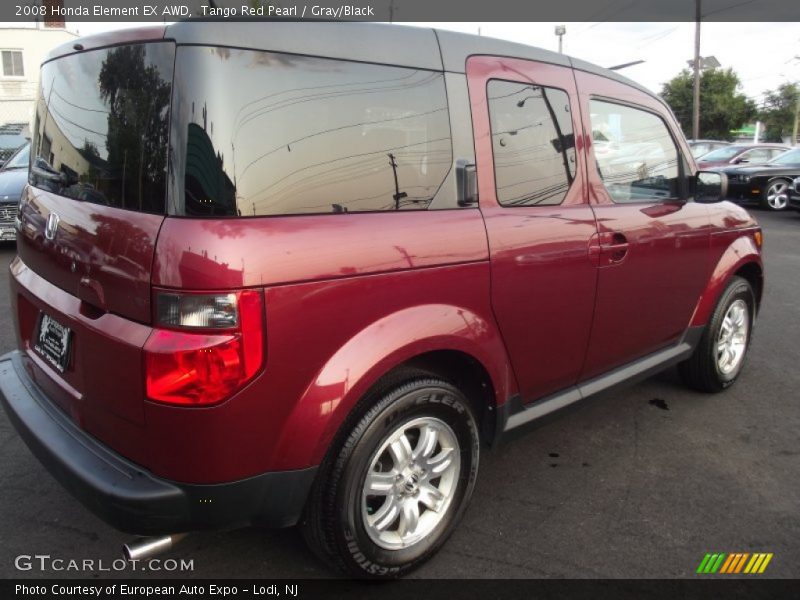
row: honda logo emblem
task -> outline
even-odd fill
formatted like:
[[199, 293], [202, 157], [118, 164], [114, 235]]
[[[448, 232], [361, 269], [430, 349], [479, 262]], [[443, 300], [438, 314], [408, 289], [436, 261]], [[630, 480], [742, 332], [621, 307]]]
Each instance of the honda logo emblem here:
[[55, 213], [51, 212], [48, 217], [46, 224], [45, 231], [45, 238], [48, 240], [54, 240], [55, 238], [58, 227], [60, 220], [59, 216]]

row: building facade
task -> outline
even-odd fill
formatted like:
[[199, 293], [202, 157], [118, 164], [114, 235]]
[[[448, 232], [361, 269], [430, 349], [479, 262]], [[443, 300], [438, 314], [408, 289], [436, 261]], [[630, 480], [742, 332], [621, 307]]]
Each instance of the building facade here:
[[0, 28], [0, 125], [11, 123], [20, 123], [31, 124], [34, 112], [34, 104], [39, 81], [39, 69], [42, 61], [52, 48], [75, 38], [77, 34], [60, 25], [36, 23], [29, 26], [21, 25]]

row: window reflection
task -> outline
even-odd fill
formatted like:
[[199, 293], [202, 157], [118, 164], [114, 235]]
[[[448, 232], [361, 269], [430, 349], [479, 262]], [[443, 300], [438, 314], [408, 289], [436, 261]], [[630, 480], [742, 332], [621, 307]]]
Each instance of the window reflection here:
[[614, 202], [638, 202], [680, 197], [678, 151], [663, 120], [654, 114], [643, 110], [602, 101], [592, 100], [590, 104], [594, 154], [599, 172], [611, 197]]
[[574, 177], [575, 163], [574, 135], [568, 95], [562, 90], [527, 84], [493, 80], [488, 83], [487, 91], [491, 123], [495, 174], [498, 202], [504, 206], [535, 205], [556, 205], [562, 202]]
[[33, 139], [35, 159], [31, 170], [30, 181], [34, 185], [75, 199], [144, 212], [164, 213], [168, 127], [174, 47], [171, 43], [150, 43], [124, 46], [82, 53], [51, 61], [43, 66]]
[[274, 53], [221, 48], [183, 47], [178, 50], [175, 104], [173, 108], [173, 170], [186, 175], [176, 180], [172, 196], [175, 213], [190, 215], [263, 215], [425, 209], [441, 185], [452, 163], [448, 113], [442, 73]]

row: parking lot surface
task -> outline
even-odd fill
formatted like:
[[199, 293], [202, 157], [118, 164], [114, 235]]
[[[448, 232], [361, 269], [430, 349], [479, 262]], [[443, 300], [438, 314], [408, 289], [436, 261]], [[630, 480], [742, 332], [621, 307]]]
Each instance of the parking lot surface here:
[[[747, 364], [737, 384], [725, 393], [709, 396], [684, 390], [674, 369], [558, 418], [483, 455], [475, 495], [460, 527], [438, 555], [412, 576], [433, 578], [640, 577], [692, 577], [707, 552], [774, 552], [764, 577], [800, 577], [800, 531], [800, 263], [800, 213], [754, 213], [764, 228], [767, 285]], [[334, 575], [318, 562], [294, 530], [266, 531], [257, 529], [191, 534], [166, 557], [193, 560], [193, 572], [114, 571], [122, 544], [130, 539], [94, 517], [55, 482], [28, 450], [0, 410], [0, 576], [7, 577], [288, 577], [326, 577]], [[0, 353], [15, 347], [6, 271], [15, 251], [13, 244], [0, 247]], [[19, 555], [48, 555], [66, 569], [69, 561], [94, 560], [94, 570], [43, 570], [34, 562], [30, 571], [16, 568]]]

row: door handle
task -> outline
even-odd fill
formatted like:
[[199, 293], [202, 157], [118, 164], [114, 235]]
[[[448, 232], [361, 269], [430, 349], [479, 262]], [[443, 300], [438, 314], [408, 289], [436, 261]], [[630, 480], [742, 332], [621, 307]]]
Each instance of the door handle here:
[[601, 232], [593, 235], [589, 240], [588, 251], [589, 257], [592, 262], [598, 266], [605, 266], [617, 264], [623, 261], [627, 255], [630, 245], [626, 237], [622, 234], [618, 232]]
[[610, 242], [605, 242], [601, 241], [601, 252], [608, 256], [608, 263], [618, 263], [624, 260], [628, 252], [629, 246], [628, 240], [622, 233], [616, 232], [607, 232], [607, 239], [610, 238]]

